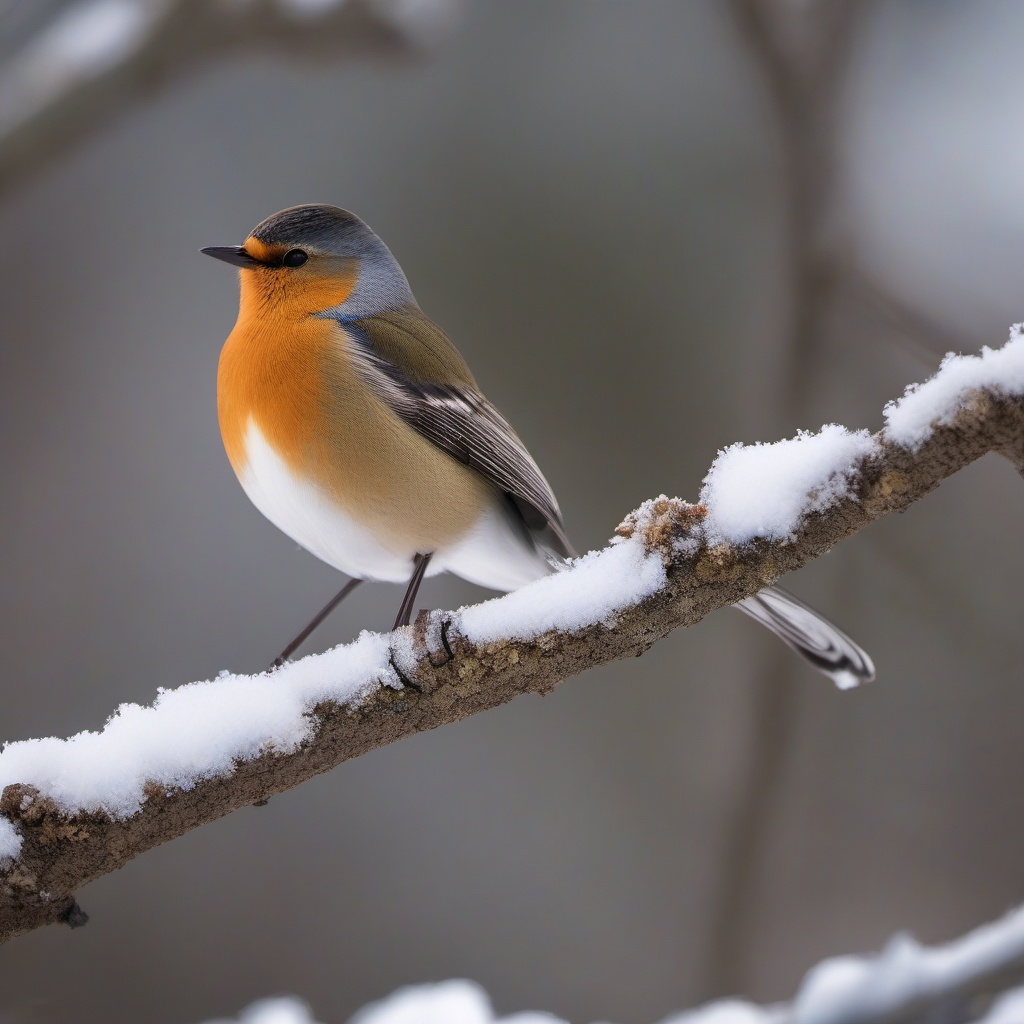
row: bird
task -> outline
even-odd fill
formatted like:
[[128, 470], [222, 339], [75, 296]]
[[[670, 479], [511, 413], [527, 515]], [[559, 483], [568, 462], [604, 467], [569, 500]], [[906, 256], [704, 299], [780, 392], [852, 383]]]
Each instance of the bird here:
[[[261, 221], [239, 245], [205, 247], [200, 252], [239, 268], [240, 296], [238, 318], [221, 351], [217, 377], [218, 418], [226, 455], [244, 491], [262, 514], [305, 549], [350, 578], [342, 589], [283, 650], [271, 667], [281, 666], [362, 579], [406, 584], [393, 629], [409, 624], [421, 580], [444, 571], [496, 591], [511, 591], [553, 572], [575, 555], [554, 492], [517, 433], [482, 392], [465, 360], [441, 328], [422, 311], [397, 260], [382, 240], [357, 215], [332, 205], [308, 204], [287, 208]], [[874, 677], [870, 657], [843, 632], [784, 590], [769, 588], [737, 605], [840, 683]]]

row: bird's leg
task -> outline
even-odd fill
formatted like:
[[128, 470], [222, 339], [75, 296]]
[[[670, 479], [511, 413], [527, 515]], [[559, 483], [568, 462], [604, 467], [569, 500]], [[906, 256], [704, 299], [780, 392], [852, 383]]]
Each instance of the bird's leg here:
[[393, 629], [409, 625], [416, 596], [431, 557], [431, 553], [423, 554], [417, 553], [414, 557], [414, 570], [394, 624]]
[[362, 580], [358, 578], [354, 578], [349, 581], [286, 647], [274, 661], [269, 668], [273, 669], [281, 667], [290, 656], [313, 632], [345, 597], [349, 595]]

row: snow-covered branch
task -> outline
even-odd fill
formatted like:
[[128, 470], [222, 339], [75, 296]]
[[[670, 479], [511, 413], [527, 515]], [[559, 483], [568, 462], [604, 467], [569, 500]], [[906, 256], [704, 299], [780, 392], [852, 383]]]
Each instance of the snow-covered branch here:
[[213, 3], [208, 0], [83, 0], [62, 11], [21, 45], [0, 71], [0, 194], [153, 94], [193, 75], [201, 68], [238, 51], [271, 52], [291, 58], [333, 60], [354, 56], [402, 53], [433, 41], [445, 30], [461, 0], [419, 0], [413, 3], [394, 3], [387, 0], [252, 0], [246, 3]]
[[[1024, 988], [1016, 988], [1024, 978], [1024, 909], [1019, 909], [946, 945], [926, 948], [907, 935], [896, 935], [880, 954], [869, 956], [841, 956], [822, 961], [808, 972], [792, 1002], [763, 1007], [738, 999], [723, 1000], [667, 1017], [662, 1024], [935, 1024], [1020, 1024], [1024, 1019]], [[564, 1024], [561, 1019], [545, 1012], [528, 1012], [498, 1017], [481, 987], [471, 982], [459, 980], [407, 987], [357, 1013], [350, 1024]], [[286, 997], [255, 1002], [236, 1019], [238, 1024], [317, 1024], [309, 1008], [300, 1000]], [[207, 1024], [237, 1024], [224, 1020]]]
[[386, 635], [364, 633], [356, 642], [288, 665], [271, 675], [221, 677], [161, 692], [152, 706], [122, 705], [101, 732], [11, 743], [0, 754], [0, 854], [8, 863], [0, 875], [0, 941], [47, 923], [83, 920], [73, 896], [82, 886], [147, 850], [244, 806], [258, 803], [362, 753], [533, 692], [544, 692], [589, 668], [643, 652], [668, 633], [760, 590], [890, 512], [903, 510], [967, 464], [994, 450], [1024, 467], [1024, 328], [1017, 326], [1006, 346], [973, 357], [948, 357], [937, 375], [885, 409], [886, 426], [875, 435], [834, 426], [775, 445], [730, 446], [713, 463], [697, 505], [663, 497], [647, 502], [624, 521], [610, 546], [579, 559], [565, 570], [503, 597], [452, 612], [424, 612], [414, 625]]

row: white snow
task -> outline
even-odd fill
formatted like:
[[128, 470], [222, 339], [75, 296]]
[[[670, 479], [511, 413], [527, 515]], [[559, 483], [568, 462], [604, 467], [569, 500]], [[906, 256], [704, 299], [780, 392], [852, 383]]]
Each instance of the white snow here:
[[[876, 452], [877, 443], [866, 430], [852, 431], [832, 423], [815, 433], [800, 432], [795, 438], [771, 444], [734, 445], [720, 452], [704, 481], [699, 500], [709, 508], [704, 530], [709, 544], [727, 542], [738, 545], [760, 538], [775, 541], [792, 540], [806, 514], [825, 509], [849, 494], [862, 460]], [[920, 446], [935, 426], [949, 421], [977, 389], [988, 389], [1002, 394], [1024, 395], [1024, 325], [1013, 326], [1008, 343], [998, 350], [984, 348], [978, 356], [947, 355], [936, 375], [923, 384], [910, 386], [902, 398], [887, 405], [885, 412], [885, 440], [913, 449]]]
[[663, 1024], [784, 1024], [796, 1024], [792, 1021], [787, 1019], [782, 1007], [763, 1007], [739, 1000], [728, 999], [715, 1002], [699, 1008], [674, 1015], [664, 1021]]
[[4, 816], [0, 816], [0, 868], [6, 867], [9, 862], [19, 856], [22, 844], [22, 838], [10, 820]]
[[738, 443], [720, 451], [702, 485], [700, 500], [709, 510], [703, 525], [708, 542], [713, 545], [724, 542], [740, 545], [758, 538], [776, 541], [792, 540], [804, 517], [811, 512], [823, 510], [851, 493], [851, 484], [862, 460], [876, 452], [876, 443], [866, 430], [852, 432], [837, 424], [829, 424], [816, 433], [801, 432], [794, 438], [770, 444], [745, 445]]
[[463, 980], [452, 980], [444, 982], [407, 987], [378, 1002], [365, 1007], [351, 1019], [350, 1024], [566, 1024], [554, 1015], [541, 1012], [518, 1013], [508, 1017], [496, 1018], [487, 995], [477, 983]]
[[[837, 957], [822, 962], [808, 972], [793, 1003], [761, 1006], [734, 999], [723, 1000], [666, 1017], [661, 1024], [839, 1024], [885, 1018], [912, 1002], [954, 992], [972, 979], [1021, 961], [1024, 956], [1024, 907], [943, 946], [925, 948], [906, 935], [896, 936], [879, 955]], [[402, 988], [383, 1000], [362, 1008], [349, 1024], [567, 1024], [562, 1019], [545, 1012], [525, 1012], [497, 1018], [485, 991], [476, 983], [462, 979]], [[315, 1024], [306, 1005], [297, 1000], [283, 999], [258, 1002], [240, 1015], [237, 1024]], [[1022, 1024], [1024, 1020], [1024, 987], [1001, 994], [979, 1024]], [[214, 1021], [207, 1024], [233, 1024], [228, 1021]], [[280, 1006], [280, 1016], [270, 1014]]]
[[895, 936], [881, 954], [870, 957], [848, 956], [823, 961], [808, 973], [793, 1004], [795, 1024], [839, 1024], [855, 1017], [882, 1016], [912, 999], [950, 991], [968, 979], [1012, 959], [1024, 957], [1024, 908], [1019, 908], [998, 921], [983, 926], [965, 936], [943, 946], [924, 948], [907, 935]]
[[[414, 657], [410, 638], [364, 633], [356, 642], [288, 665], [272, 675], [241, 676], [224, 673], [217, 679], [161, 691], [153, 705], [123, 704], [99, 732], [86, 731], [66, 739], [50, 737], [7, 744], [0, 753], [0, 790], [13, 782], [33, 786], [65, 812], [101, 811], [120, 819], [135, 814], [143, 803], [145, 784], [189, 789], [202, 779], [230, 774], [237, 763], [268, 751], [291, 752], [313, 733], [312, 710], [322, 700], [353, 706], [380, 685], [400, 686], [391, 658], [404, 665]], [[759, 537], [779, 541], [791, 539], [808, 513], [825, 508], [848, 494], [862, 461], [876, 451], [876, 441], [865, 431], [851, 432], [835, 424], [774, 444], [734, 445], [720, 453], [704, 482], [700, 498], [709, 511], [702, 525], [707, 542], [741, 544]], [[472, 642], [483, 645], [503, 638], [530, 640], [550, 631], [572, 631], [599, 623], [611, 625], [620, 612], [655, 593], [666, 581], [661, 554], [644, 550], [641, 522], [633, 536], [571, 562], [565, 569], [497, 599], [458, 610], [453, 626]], [[1006, 347], [971, 357], [948, 357], [936, 376], [887, 408], [888, 436], [907, 444], [917, 443], [933, 422], [951, 414], [971, 388], [987, 387], [1024, 395], [1024, 329], [1019, 324]], [[826, 999], [823, 977], [835, 991], [840, 970], [858, 976], [899, 963], [904, 954], [917, 965], [943, 952], [918, 956], [917, 946], [895, 943], [879, 961], [846, 961], [818, 968], [799, 997], [810, 1005]], [[22, 839], [10, 821], [0, 816], [0, 862], [17, 857]]]
[[206, 1024], [317, 1024], [308, 1005], [298, 998], [290, 996], [264, 999], [253, 1003], [242, 1011], [235, 1020], [219, 1019], [206, 1022]]
[[1018, 988], [1004, 994], [994, 1001], [988, 1013], [976, 1024], [1021, 1024], [1024, 1020], [1024, 988]]
[[69, 8], [39, 33], [7, 67], [0, 82], [0, 123], [24, 121], [60, 94], [81, 82], [94, 77], [123, 61], [141, 45], [166, 9], [166, 0], [86, 0]]
[[604, 549], [590, 553], [570, 563], [569, 567], [501, 597], [463, 608], [456, 614], [455, 625], [461, 633], [474, 643], [486, 644], [502, 638], [530, 640], [550, 630], [573, 631], [597, 623], [612, 624], [617, 613], [657, 591], [666, 579], [661, 555], [647, 552], [637, 537], [621, 540]]
[[[1024, 958], [1024, 907], [945, 945], [926, 949], [907, 935], [896, 936], [879, 955], [838, 957], [823, 961], [808, 972], [793, 1003], [763, 1007], [739, 1000], [724, 1000], [668, 1017], [662, 1024], [835, 1024], [881, 1018], [914, 1000], [951, 992], [971, 978]], [[485, 993], [474, 983], [459, 981], [402, 989], [391, 998], [367, 1008], [354, 1018], [351, 1024], [496, 1024]], [[1024, 1020], [1024, 987], [999, 998], [981, 1024], [1021, 1024]], [[502, 1019], [499, 1024], [561, 1024], [556, 1017], [531, 1014]]]
[[[121, 820], [139, 811], [147, 784], [188, 790], [201, 780], [231, 774], [236, 763], [270, 752], [288, 753], [313, 734], [314, 722], [309, 713], [322, 700], [353, 706], [380, 685], [401, 686], [390, 659], [402, 665], [414, 661], [411, 637], [364, 633], [353, 643], [287, 665], [272, 674], [236, 675], [224, 672], [216, 679], [160, 691], [153, 705], [122, 704], [100, 731], [85, 731], [66, 739], [51, 737], [8, 743], [0, 753], [0, 791], [13, 782], [32, 786], [66, 812], [103, 812]], [[639, 541], [630, 539], [580, 559], [572, 567], [504, 597], [456, 613], [456, 627], [472, 641], [484, 644], [500, 637], [529, 638], [552, 629], [573, 629], [596, 622], [609, 622], [618, 610], [655, 591], [665, 581], [661, 556], [647, 554]], [[17, 857], [22, 840], [11, 821], [0, 817], [0, 859]]]
[[51, 66], [55, 73], [88, 76], [96, 74], [120, 62], [137, 47], [145, 36], [147, 30], [167, 5], [153, 0], [87, 0], [72, 7], [55, 20], [34, 42], [32, 52], [36, 59]]
[[[0, 789], [15, 782], [33, 785], [65, 811], [104, 811], [116, 818], [126, 818], [140, 809], [145, 783], [189, 789], [199, 780], [232, 772], [235, 761], [253, 758], [268, 750], [288, 753], [310, 735], [314, 725], [309, 713], [320, 700], [353, 705], [379, 685], [397, 685], [397, 678], [389, 663], [389, 641], [385, 635], [365, 633], [353, 643], [292, 663], [269, 675], [242, 676], [225, 673], [213, 681], [193, 683], [160, 692], [153, 705], [122, 704], [100, 732], [84, 731], [65, 740], [53, 737], [8, 743], [0, 753]], [[0, 856], [13, 845], [5, 830], [0, 829]]]
[[938, 372], [930, 380], [918, 385], [911, 385], [903, 397], [888, 404], [885, 409], [886, 439], [913, 450], [919, 448], [936, 425], [949, 423], [976, 389], [988, 389], [1004, 395], [1024, 395], [1024, 324], [1015, 324], [1011, 329], [1009, 341], [1000, 349], [984, 347], [979, 355], [946, 355]]

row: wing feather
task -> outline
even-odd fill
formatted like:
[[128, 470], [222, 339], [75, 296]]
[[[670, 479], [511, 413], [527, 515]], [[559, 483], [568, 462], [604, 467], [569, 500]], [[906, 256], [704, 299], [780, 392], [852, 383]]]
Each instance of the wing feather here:
[[[521, 525], [532, 544], [555, 561], [574, 555], [553, 491], [516, 432], [479, 390], [450, 340], [418, 310], [416, 318], [376, 317], [341, 324], [353, 343], [348, 347], [357, 371], [374, 393], [419, 434], [453, 458], [480, 473], [504, 496], [511, 517]], [[427, 375], [436, 368], [439, 355], [448, 355], [443, 347], [451, 348], [459, 372], [455, 382], [440, 384]], [[401, 366], [396, 360], [395, 331], [402, 331]], [[426, 333], [416, 330], [424, 321], [430, 326]]]

